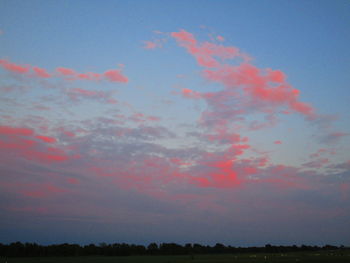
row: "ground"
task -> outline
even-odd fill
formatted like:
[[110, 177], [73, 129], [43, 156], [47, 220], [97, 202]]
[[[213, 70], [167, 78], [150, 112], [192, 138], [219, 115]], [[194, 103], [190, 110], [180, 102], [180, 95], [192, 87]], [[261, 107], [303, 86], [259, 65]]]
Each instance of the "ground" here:
[[[289, 253], [267, 254], [231, 254], [209, 255], [196, 255], [192, 256], [188, 255], [174, 256], [139, 256], [117, 257], [94, 256], [84, 257], [58, 257], [36, 258], [8, 258], [6, 263], [88, 263], [164, 263], [240, 263], [261, 263], [259, 262], [282, 263], [292, 262], [305, 263], [314, 262], [320, 263], [324, 262], [337, 263], [350, 263], [350, 251], [324, 251], [320, 252], [307, 252]], [[4, 258], [0, 258], [0, 263], [4, 263], [6, 262]]]

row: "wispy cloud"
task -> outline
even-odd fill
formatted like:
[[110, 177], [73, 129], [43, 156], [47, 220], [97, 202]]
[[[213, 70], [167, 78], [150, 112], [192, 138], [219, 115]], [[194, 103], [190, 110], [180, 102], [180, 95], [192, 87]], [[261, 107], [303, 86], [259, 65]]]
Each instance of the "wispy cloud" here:
[[0, 60], [0, 64], [4, 69], [13, 73], [35, 77], [42, 78], [46, 78], [59, 77], [70, 80], [86, 80], [93, 81], [104, 80], [112, 82], [116, 82], [127, 83], [129, 79], [123, 74], [121, 69], [112, 69], [108, 70], [103, 73], [88, 72], [86, 73], [80, 73], [70, 68], [60, 67], [56, 68], [56, 73], [49, 73], [46, 69], [35, 66], [27, 65], [22, 65], [16, 64], [7, 60]]

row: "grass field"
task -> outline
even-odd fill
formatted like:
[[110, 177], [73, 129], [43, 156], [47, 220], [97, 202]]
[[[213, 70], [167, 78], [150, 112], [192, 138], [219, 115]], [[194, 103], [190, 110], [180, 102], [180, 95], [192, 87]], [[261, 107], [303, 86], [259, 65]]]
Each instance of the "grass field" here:
[[[252, 263], [269, 262], [284, 263], [291, 262], [296, 263], [313, 262], [346, 263], [350, 263], [350, 251], [342, 251], [344, 252], [337, 251], [333, 252], [331, 251], [323, 252], [305, 252], [276, 254], [231, 254], [209, 255], [197, 255], [191, 256], [187, 255], [175, 256], [139, 256], [117, 257], [94, 256], [84, 257], [64, 257], [30, 258], [8, 258], [6, 263], [88, 263], [230, 263]], [[5, 259], [0, 257], [0, 263], [5, 263]]]

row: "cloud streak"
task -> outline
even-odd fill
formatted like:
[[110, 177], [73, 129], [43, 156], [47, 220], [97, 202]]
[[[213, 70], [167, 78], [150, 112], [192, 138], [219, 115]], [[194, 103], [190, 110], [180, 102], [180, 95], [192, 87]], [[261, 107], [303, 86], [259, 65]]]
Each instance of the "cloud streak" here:
[[98, 81], [103, 80], [111, 82], [124, 83], [128, 83], [128, 78], [123, 74], [121, 69], [111, 69], [107, 70], [103, 73], [88, 72], [86, 73], [80, 73], [70, 68], [60, 67], [56, 68], [56, 72], [52, 73], [48, 73], [46, 69], [35, 66], [27, 65], [22, 65], [16, 64], [7, 60], [0, 59], [0, 64], [2, 68], [10, 72], [17, 74], [25, 75], [40, 78], [50, 78], [57, 77], [69, 80], [79, 80]]

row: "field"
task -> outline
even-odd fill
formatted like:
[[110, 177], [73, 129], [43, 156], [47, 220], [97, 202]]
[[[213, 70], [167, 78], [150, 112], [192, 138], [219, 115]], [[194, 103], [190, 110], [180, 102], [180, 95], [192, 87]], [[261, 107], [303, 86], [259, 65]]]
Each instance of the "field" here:
[[[85, 263], [230, 263], [247, 263], [274, 262], [279, 263], [296, 262], [300, 263], [313, 262], [346, 263], [350, 263], [350, 251], [324, 251], [320, 252], [305, 252], [276, 254], [231, 254], [209, 255], [196, 255], [192, 256], [188, 255], [174, 256], [139, 256], [117, 257], [94, 256], [84, 257], [58, 257], [36, 258], [8, 258], [6, 263]], [[0, 258], [0, 263], [4, 263], [6, 262], [4, 258]]]

